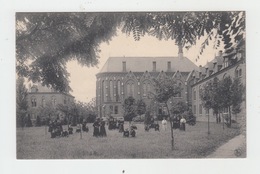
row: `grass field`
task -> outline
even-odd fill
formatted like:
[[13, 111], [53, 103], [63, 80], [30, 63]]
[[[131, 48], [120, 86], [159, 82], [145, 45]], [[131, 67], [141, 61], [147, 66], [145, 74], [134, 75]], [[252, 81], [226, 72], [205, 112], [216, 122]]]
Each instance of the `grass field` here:
[[[222, 125], [213, 123], [210, 124], [210, 135], [207, 134], [207, 123], [199, 122], [194, 126], [187, 125], [185, 132], [177, 130], [174, 130], [174, 138], [175, 142], [173, 152], [171, 149], [171, 142], [169, 125], [166, 131], [155, 132], [153, 129], [145, 133], [143, 124], [136, 124], [138, 128], [136, 138], [124, 138], [117, 130], [107, 131], [107, 137], [103, 138], [97, 138], [92, 136], [93, 130], [92, 124], [87, 124], [91, 131], [82, 134], [82, 139], [80, 139], [80, 133], [75, 133], [68, 137], [63, 137], [52, 139], [49, 133], [45, 134], [45, 127], [17, 128], [17, 159], [102, 159], [145, 158], [201, 158], [205, 157], [214, 151], [218, 147], [230, 139], [239, 134], [239, 130], [234, 124], [233, 128], [226, 128], [223, 130]], [[128, 123], [125, 123], [125, 128], [127, 127]]]

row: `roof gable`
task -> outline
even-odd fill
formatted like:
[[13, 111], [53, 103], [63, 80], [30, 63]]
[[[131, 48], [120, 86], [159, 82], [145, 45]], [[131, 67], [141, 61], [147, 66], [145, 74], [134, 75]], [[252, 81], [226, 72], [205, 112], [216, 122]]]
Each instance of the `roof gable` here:
[[189, 72], [193, 70], [198, 70], [198, 67], [186, 57], [181, 58], [177, 57], [110, 57], [104, 65], [99, 73], [114, 72], [123, 72], [123, 62], [125, 62], [126, 66], [126, 72], [132, 71], [133, 72], [146, 72], [144, 71], [153, 72], [154, 70], [154, 61], [156, 65], [156, 72], [158, 72], [165, 71], [165, 72], [169, 71], [169, 65], [171, 66], [170, 71], [176, 71], [178, 70], [182, 72]]

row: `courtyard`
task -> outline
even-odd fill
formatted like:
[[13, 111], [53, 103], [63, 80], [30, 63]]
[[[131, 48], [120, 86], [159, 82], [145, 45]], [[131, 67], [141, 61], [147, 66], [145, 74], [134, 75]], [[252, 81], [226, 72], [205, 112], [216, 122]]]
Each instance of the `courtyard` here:
[[[101, 138], [92, 137], [93, 131], [93, 127], [91, 123], [88, 123], [89, 133], [83, 132], [81, 140], [80, 133], [75, 133], [68, 137], [50, 138], [50, 133], [47, 132], [45, 127], [17, 128], [17, 159], [121, 159], [136, 158], [140, 159], [169, 158], [205, 158], [226, 142], [236, 136], [240, 134], [239, 125], [233, 124], [231, 128], [223, 128], [222, 124], [210, 123], [210, 135], [207, 134], [207, 122], [198, 122], [195, 126], [186, 125], [186, 131], [174, 130], [174, 151], [171, 150], [170, 128], [168, 122], [168, 129], [165, 131], [160, 130], [159, 132], [152, 129], [148, 132], [145, 131], [143, 123], [137, 123], [137, 136], [134, 138], [124, 138], [123, 135], [116, 130], [107, 130], [107, 137]], [[125, 122], [125, 128], [128, 128], [128, 122]]]

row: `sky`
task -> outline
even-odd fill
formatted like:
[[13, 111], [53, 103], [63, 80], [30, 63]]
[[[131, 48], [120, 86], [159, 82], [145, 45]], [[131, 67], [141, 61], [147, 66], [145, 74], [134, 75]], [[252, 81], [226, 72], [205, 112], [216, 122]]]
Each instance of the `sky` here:
[[[100, 63], [95, 67], [83, 67], [75, 61], [68, 62], [67, 65], [68, 72], [70, 73], [70, 85], [73, 91], [71, 93], [75, 98], [77, 100], [83, 102], [89, 102], [92, 98], [96, 97], [96, 75], [104, 65], [106, 61], [109, 57], [126, 57], [157, 56], [178, 56], [178, 49], [173, 40], [166, 41], [161, 39], [161, 41], [156, 38], [151, 36], [147, 36], [141, 37], [140, 41], [135, 41], [133, 36], [128, 36], [120, 31], [118, 30], [117, 36], [114, 36], [109, 43], [104, 43], [100, 44]], [[184, 49], [183, 55], [188, 58], [197, 65], [206, 65], [207, 61], [211, 61], [217, 53], [218, 51], [213, 48], [213, 43], [210, 43], [198, 60], [197, 62], [196, 59], [199, 54], [200, 47], [203, 40], [202, 38], [197, 44], [188, 50]]]

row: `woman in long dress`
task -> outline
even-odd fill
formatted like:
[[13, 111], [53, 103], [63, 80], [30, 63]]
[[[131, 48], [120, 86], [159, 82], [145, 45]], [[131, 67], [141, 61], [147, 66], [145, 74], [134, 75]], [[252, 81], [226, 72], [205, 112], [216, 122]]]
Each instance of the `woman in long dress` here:
[[93, 134], [93, 136], [98, 137], [100, 134], [99, 129], [100, 125], [98, 121], [96, 120], [93, 125], [94, 129]]
[[100, 130], [100, 136], [104, 137], [108, 136], [106, 134], [105, 124], [105, 121], [101, 121]]

